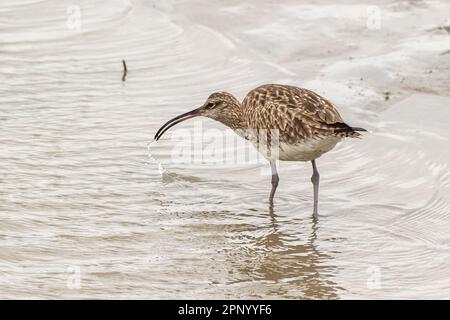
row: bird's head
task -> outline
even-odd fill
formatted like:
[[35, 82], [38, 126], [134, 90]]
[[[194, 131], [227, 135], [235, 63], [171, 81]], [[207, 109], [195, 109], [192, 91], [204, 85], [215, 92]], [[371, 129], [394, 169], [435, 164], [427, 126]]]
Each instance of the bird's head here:
[[237, 99], [231, 94], [224, 92], [217, 92], [210, 95], [202, 106], [186, 113], [180, 115], [168, 121], [159, 129], [154, 138], [158, 140], [168, 129], [177, 124], [188, 119], [199, 116], [204, 116], [220, 122], [232, 128], [234, 123], [239, 124], [241, 106]]

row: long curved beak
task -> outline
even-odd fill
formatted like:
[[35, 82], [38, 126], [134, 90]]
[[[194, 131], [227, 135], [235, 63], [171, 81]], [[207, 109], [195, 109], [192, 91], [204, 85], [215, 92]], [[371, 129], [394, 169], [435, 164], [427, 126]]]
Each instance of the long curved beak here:
[[173, 126], [179, 123], [188, 119], [202, 115], [203, 111], [203, 107], [199, 107], [201, 108], [198, 108], [178, 116], [172, 119], [167, 122], [159, 129], [155, 135], [154, 140], [158, 141], [161, 136], [169, 129]]

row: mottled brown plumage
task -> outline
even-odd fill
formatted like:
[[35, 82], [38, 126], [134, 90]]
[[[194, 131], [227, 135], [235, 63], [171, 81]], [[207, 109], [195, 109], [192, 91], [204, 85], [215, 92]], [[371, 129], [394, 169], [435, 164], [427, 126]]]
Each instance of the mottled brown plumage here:
[[181, 115], [169, 121], [159, 129], [155, 136], [156, 141], [160, 138], [164, 132], [177, 123], [196, 116], [205, 116], [218, 121], [229, 127], [242, 137], [252, 142], [258, 149], [271, 163], [273, 177], [270, 199], [272, 201], [278, 182], [278, 175], [274, 164], [274, 160], [301, 161], [312, 161], [313, 166], [314, 202], [314, 213], [317, 213], [317, 204], [319, 175], [314, 161], [324, 153], [330, 150], [344, 137], [357, 137], [361, 135], [356, 131], [365, 131], [364, 129], [351, 127], [344, 123], [340, 115], [333, 104], [313, 91], [293, 86], [273, 84], [267, 84], [259, 87], [249, 92], [241, 103], [232, 95], [226, 92], [218, 92], [211, 94], [202, 106], [190, 112]]
[[[214, 93], [208, 98], [204, 106], [214, 102], [214, 109], [204, 113], [204, 115], [220, 122], [233, 129], [278, 129], [280, 133], [280, 138], [283, 142], [296, 143], [308, 138], [320, 136], [356, 137], [360, 134], [347, 125], [346, 125], [332, 103], [312, 91], [306, 89], [284, 85], [271, 84], [261, 86], [249, 92], [241, 104], [237, 99], [230, 94], [225, 92]], [[225, 103], [227, 108], [219, 108], [224, 105]]]

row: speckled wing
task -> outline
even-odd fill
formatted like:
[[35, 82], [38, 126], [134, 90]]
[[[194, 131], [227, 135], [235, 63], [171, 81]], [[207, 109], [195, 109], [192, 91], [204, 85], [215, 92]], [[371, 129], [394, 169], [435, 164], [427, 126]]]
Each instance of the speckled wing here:
[[324, 98], [309, 90], [292, 86], [278, 85], [265, 85], [257, 88], [248, 93], [243, 103], [250, 128], [259, 129], [279, 129], [281, 139], [289, 143], [296, 143], [300, 140], [313, 137], [334, 136], [346, 136], [345, 132], [352, 129], [345, 124], [337, 111], [332, 104]]

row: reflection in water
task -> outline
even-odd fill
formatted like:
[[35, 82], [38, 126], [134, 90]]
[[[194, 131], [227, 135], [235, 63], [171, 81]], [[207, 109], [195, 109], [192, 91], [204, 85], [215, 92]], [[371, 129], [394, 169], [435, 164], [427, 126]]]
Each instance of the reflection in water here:
[[[275, 282], [276, 286], [270, 285], [271, 289], [267, 294], [275, 297], [294, 298], [328, 299], [337, 298], [338, 287], [332, 278], [336, 268], [328, 263], [333, 257], [320, 251], [316, 244], [319, 228], [319, 218], [312, 215], [308, 218], [299, 222], [303, 224], [310, 224], [310, 230], [306, 235], [296, 231], [291, 232], [284, 230], [283, 225], [287, 222], [279, 223], [273, 204], [269, 204], [269, 224], [267, 233], [254, 238], [254, 246], [244, 254], [255, 258], [248, 260], [238, 258], [235, 262], [240, 272], [246, 274], [248, 278], [240, 281], [247, 281], [249, 277], [255, 280]], [[291, 220], [292, 223], [299, 223], [295, 221]], [[254, 234], [260, 234], [256, 230]], [[299, 240], [303, 243], [298, 244]]]

